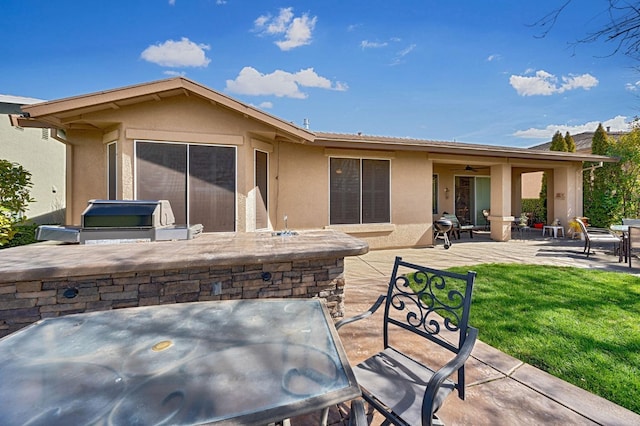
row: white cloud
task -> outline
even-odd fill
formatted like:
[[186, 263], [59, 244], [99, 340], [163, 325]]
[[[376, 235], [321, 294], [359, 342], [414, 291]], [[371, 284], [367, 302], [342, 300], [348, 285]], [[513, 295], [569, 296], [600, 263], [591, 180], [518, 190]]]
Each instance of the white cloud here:
[[413, 44], [404, 49], [399, 52], [398, 51], [398, 56], [401, 57], [403, 57], [407, 55], [411, 52], [416, 48], [416, 44]]
[[493, 54], [489, 56], [488, 56], [486, 60], [489, 62], [500, 60], [502, 59], [502, 56], [499, 54]]
[[269, 109], [273, 108], [273, 103], [271, 102], [266, 101], [259, 104], [258, 107], [264, 109]]
[[316, 15], [311, 18], [307, 13], [299, 17], [294, 17], [293, 11], [292, 7], [280, 9], [278, 16], [266, 15], [259, 16], [254, 22], [254, 30], [262, 34], [279, 36], [283, 34], [284, 38], [275, 42], [275, 43], [281, 50], [286, 51], [311, 43], [312, 35], [317, 19]]
[[168, 67], [205, 67], [212, 61], [206, 57], [205, 51], [210, 49], [210, 46], [205, 44], [197, 44], [191, 41], [187, 38], [183, 37], [180, 41], [168, 40], [163, 43], [147, 47], [141, 54], [141, 58], [149, 62]]
[[182, 77], [186, 75], [186, 72], [180, 72], [171, 70], [167, 70], [162, 73], [169, 76], [180, 76]]
[[600, 123], [606, 128], [609, 127], [611, 131], [629, 131], [629, 125], [626, 121], [626, 116], [619, 115], [611, 119], [602, 122], [600, 121], [593, 121], [578, 125], [549, 125], [543, 128], [532, 128], [515, 132], [513, 136], [522, 138], [543, 139], [551, 139], [556, 132], [559, 131], [564, 135], [567, 131], [573, 135], [585, 132], [594, 132]]
[[304, 69], [296, 73], [291, 73], [281, 70], [277, 70], [270, 74], [263, 74], [251, 67], [244, 67], [235, 80], [226, 80], [226, 90], [233, 93], [258, 96], [263, 95], [273, 95], [279, 97], [285, 97], [301, 99], [307, 98], [308, 95], [300, 90], [300, 87], [312, 87], [340, 91], [344, 91], [349, 88], [345, 83], [337, 82], [332, 82], [328, 79], [320, 76], [315, 72], [313, 68]]
[[169, 5], [173, 6], [174, 4], [175, 6], [175, 0], [170, 0], [168, 1]]
[[635, 83], [628, 83], [625, 85], [625, 89], [628, 91], [635, 92], [639, 90], [640, 90], [640, 81], [636, 81]]
[[362, 49], [371, 48], [380, 48], [388, 46], [388, 42], [371, 42], [367, 40], [363, 40], [360, 44], [360, 45]]
[[509, 82], [519, 95], [524, 96], [531, 96], [538, 95], [549, 96], [567, 91], [581, 88], [587, 90], [598, 85], [599, 81], [593, 76], [589, 74], [561, 76], [561, 84], [556, 76], [543, 70], [537, 70], [533, 76], [520, 75], [511, 75]]
[[216, 0], [216, 5], [223, 5], [227, 4], [227, 1], [225, 0]]

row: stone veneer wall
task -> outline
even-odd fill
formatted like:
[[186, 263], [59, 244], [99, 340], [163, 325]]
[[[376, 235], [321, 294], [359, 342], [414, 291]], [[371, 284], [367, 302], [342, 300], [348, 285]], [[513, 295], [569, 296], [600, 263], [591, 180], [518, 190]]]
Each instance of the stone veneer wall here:
[[318, 297], [324, 299], [333, 318], [344, 316], [344, 258], [310, 260], [222, 267], [215, 266], [168, 270], [101, 274], [25, 281], [0, 282], [0, 338], [41, 319], [69, 314], [129, 307], [188, 302], [235, 299], [274, 298], [309, 298]]

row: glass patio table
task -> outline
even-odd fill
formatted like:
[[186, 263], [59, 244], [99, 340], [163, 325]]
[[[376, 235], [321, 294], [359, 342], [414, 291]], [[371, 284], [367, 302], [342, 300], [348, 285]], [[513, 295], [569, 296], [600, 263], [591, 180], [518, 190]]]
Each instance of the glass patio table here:
[[0, 340], [0, 411], [3, 425], [59, 425], [80, 424], [110, 425], [266, 424], [325, 408], [360, 396], [360, 391], [328, 311], [319, 299], [262, 299], [187, 303], [111, 310], [44, 319]]

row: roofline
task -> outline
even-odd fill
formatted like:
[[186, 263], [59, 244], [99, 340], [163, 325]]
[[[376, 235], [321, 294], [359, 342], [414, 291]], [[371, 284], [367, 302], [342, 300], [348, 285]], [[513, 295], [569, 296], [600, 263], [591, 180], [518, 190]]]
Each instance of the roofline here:
[[106, 109], [112, 109], [115, 103], [127, 100], [141, 99], [165, 92], [182, 89], [200, 96], [216, 104], [222, 105], [259, 121], [277, 128], [295, 137], [299, 142], [312, 141], [314, 137], [313, 133], [301, 127], [234, 99], [226, 95], [183, 77], [173, 77], [173, 78], [161, 80], [76, 96], [24, 106], [21, 109], [30, 117], [36, 120], [40, 118], [45, 122], [52, 122], [45, 117], [51, 116], [65, 112], [102, 105]]
[[363, 135], [317, 133], [313, 144], [327, 147], [352, 149], [418, 151], [442, 154], [457, 154], [476, 155], [506, 158], [549, 160], [564, 160], [598, 162], [618, 162], [616, 158], [605, 156], [589, 154], [552, 151], [539, 151], [522, 148], [488, 145], [479, 145], [467, 143], [386, 137], [382, 137]]

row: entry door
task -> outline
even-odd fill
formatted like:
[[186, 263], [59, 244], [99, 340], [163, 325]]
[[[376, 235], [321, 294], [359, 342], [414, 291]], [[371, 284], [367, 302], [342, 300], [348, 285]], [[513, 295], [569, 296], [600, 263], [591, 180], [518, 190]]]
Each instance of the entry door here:
[[475, 196], [475, 186], [474, 177], [456, 176], [455, 179], [455, 213], [459, 220], [465, 223], [472, 223], [472, 214], [475, 210], [474, 202]]

